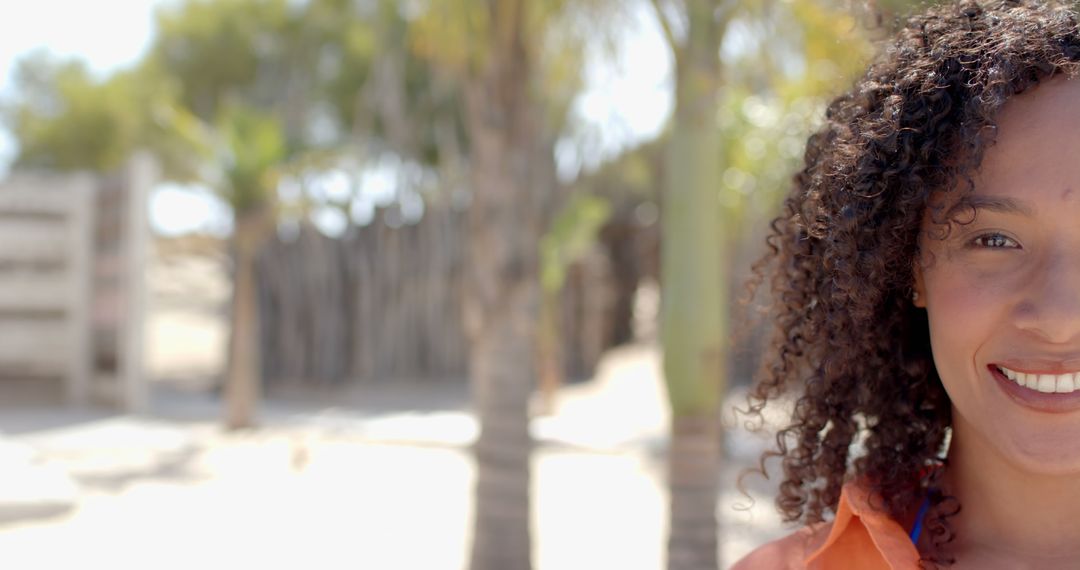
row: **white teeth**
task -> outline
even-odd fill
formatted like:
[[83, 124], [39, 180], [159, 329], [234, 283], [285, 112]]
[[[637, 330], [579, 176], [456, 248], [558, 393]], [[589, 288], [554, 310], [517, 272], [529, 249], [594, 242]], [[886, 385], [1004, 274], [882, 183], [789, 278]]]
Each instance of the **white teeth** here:
[[1021, 386], [1044, 393], [1071, 393], [1080, 389], [1080, 372], [1056, 375], [1052, 374], [1034, 374], [1015, 371], [999, 366], [1000, 371], [1009, 379]]
[[1053, 375], [1044, 375], [1039, 376], [1037, 388], [1039, 392], [1050, 393], [1055, 392], [1056, 388], [1056, 377]]
[[1056, 384], [1056, 392], [1061, 393], [1069, 393], [1073, 392], [1075, 388], [1073, 375], [1062, 375], [1057, 377]]

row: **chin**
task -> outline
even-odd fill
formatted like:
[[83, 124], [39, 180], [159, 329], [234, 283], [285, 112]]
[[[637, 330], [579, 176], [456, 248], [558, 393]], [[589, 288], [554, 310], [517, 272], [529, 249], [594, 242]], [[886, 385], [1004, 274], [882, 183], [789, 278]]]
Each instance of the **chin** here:
[[1076, 437], [1058, 437], [1046, 438], [1044, 433], [1042, 438], [1027, 438], [1010, 441], [1008, 445], [998, 451], [1003, 454], [1006, 461], [1018, 469], [1024, 472], [1046, 476], [1080, 475], [1080, 434]]

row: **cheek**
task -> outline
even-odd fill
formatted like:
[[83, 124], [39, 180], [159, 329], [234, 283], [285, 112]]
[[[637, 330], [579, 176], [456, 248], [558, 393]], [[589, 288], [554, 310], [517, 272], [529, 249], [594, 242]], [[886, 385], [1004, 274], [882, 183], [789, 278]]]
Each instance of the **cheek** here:
[[925, 285], [927, 297], [926, 306], [935, 361], [945, 382], [961, 369], [970, 368], [978, 350], [990, 343], [1001, 329], [1007, 314], [1006, 300], [1010, 297], [1010, 283], [993, 275], [962, 267], [954, 266], [926, 273]]
[[980, 275], [965, 271], [950, 270], [932, 273], [927, 280], [928, 310], [935, 313], [962, 315], [980, 312], [980, 309], [993, 304], [993, 299], [1002, 293], [1003, 284], [987, 275]]

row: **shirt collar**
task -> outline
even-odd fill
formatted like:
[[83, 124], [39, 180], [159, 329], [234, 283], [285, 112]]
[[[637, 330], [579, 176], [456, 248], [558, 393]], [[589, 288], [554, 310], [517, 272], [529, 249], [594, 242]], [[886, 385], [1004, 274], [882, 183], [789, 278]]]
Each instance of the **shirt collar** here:
[[884, 502], [868, 485], [852, 482], [844, 485], [831, 529], [824, 543], [810, 554], [805, 561], [808, 568], [814, 568], [813, 564], [830, 566], [822, 563], [834, 559], [859, 562], [859, 568], [879, 568], [885, 570], [908, 570], [919, 567], [919, 554], [904, 528], [880, 509]]

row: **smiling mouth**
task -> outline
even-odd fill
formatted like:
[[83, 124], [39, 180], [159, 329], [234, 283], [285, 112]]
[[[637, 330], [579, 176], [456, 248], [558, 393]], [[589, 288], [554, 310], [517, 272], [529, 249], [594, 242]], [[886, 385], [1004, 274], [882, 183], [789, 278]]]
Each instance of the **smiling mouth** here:
[[1017, 385], [1028, 389], [1044, 393], [1071, 393], [1080, 390], [1080, 372], [1061, 374], [1048, 374], [1026, 373], [1012, 370], [999, 365], [991, 365], [1004, 376]]

